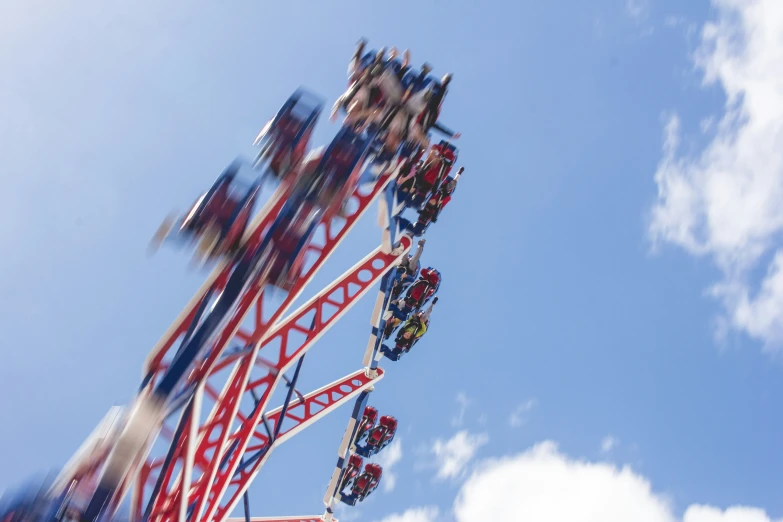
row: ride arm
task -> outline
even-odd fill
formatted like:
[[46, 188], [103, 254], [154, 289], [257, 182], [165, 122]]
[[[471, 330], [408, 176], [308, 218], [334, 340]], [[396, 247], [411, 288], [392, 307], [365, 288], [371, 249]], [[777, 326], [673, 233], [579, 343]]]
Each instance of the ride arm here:
[[438, 297], [435, 297], [430, 305], [422, 314], [420, 318], [422, 323], [424, 323], [428, 322], [433, 309], [438, 300]]
[[398, 185], [402, 185], [408, 181], [412, 178], [415, 177], [419, 169], [419, 166], [413, 166], [406, 175], [402, 176], [403, 177], [398, 178], [397, 183]]
[[409, 264], [410, 267], [417, 267], [421, 256], [423, 252], [423, 248], [426, 241], [425, 239], [420, 239], [418, 242], [418, 247], [415, 253], [410, 257]]

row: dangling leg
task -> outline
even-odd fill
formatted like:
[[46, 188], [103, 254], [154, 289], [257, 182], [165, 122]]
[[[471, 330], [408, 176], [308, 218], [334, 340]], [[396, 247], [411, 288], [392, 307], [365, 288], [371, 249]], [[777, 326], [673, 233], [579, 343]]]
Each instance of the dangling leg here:
[[362, 58], [367, 41], [363, 38], [358, 42], [353, 56], [349, 64], [348, 73], [349, 79], [354, 80], [361, 74], [362, 70]]
[[432, 302], [426, 310], [421, 314], [420, 319], [424, 324], [428, 323], [429, 319], [430, 316], [434, 307], [438, 300], [438, 297], [435, 297]]
[[426, 150], [430, 145], [429, 139], [422, 126], [418, 123], [416, 118], [412, 118], [410, 124], [409, 128], [409, 132], [411, 136], [412, 141], [415, 141], [418, 145]]
[[369, 91], [365, 88], [361, 88], [356, 94], [347, 109], [347, 114], [344, 123], [350, 125], [354, 125], [361, 124], [363, 128], [373, 116], [374, 109], [369, 106]]

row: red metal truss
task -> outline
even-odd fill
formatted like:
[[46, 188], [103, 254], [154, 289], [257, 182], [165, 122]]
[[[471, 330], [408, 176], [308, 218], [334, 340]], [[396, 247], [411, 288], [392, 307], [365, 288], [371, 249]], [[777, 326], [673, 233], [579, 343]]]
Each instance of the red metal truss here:
[[[253, 461], [251, 465], [242, 468], [233, 478], [229, 477], [229, 488], [218, 503], [213, 520], [222, 522], [231, 513], [271, 453], [271, 449], [285, 442], [302, 430], [333, 411], [340, 406], [352, 400], [360, 393], [375, 385], [384, 375], [382, 370], [373, 377], [363, 369], [343, 379], [305, 396], [304, 401], [292, 404], [293, 408], [286, 413], [281, 431], [271, 447], [261, 458]], [[262, 450], [269, 441], [266, 434], [256, 430], [253, 440], [253, 446], [248, 446], [244, 455], [252, 456], [254, 452]], [[278, 422], [280, 412], [280, 407], [270, 413], [271, 424]], [[294, 424], [288, 428], [286, 421]]]
[[[216, 511], [213, 521], [225, 520], [226, 516], [232, 511], [260, 469], [276, 447], [341, 406], [350, 401], [358, 394], [372, 386], [384, 376], [382, 370], [373, 378], [365, 369], [361, 369], [337, 381], [296, 399], [289, 404], [282, 419], [283, 407], [279, 407], [264, 416], [269, 433], [263, 428], [255, 430], [252, 434], [252, 445], [247, 446], [240, 460], [244, 465], [234, 472], [222, 471], [218, 478], [227, 480], [227, 493], [209, 511]], [[186, 505], [181, 502], [181, 488], [179, 483], [166, 495], [159, 495], [149, 520], [153, 522], [177, 519], [182, 512], [183, 506], [193, 505], [193, 496], [198, 493], [204, 494], [213, 499], [218, 497], [213, 495], [215, 485], [204, 482], [207, 478], [202, 475], [201, 479], [193, 483], [190, 489], [192, 493]], [[141, 475], [150, 487], [157, 478], [162, 462], [158, 461], [145, 465]], [[171, 442], [181, 448], [188, 443], [185, 439]], [[193, 468], [202, 469], [203, 463], [196, 461]], [[270, 433], [274, 434], [278, 429], [280, 423], [278, 436], [271, 441]], [[205, 516], [199, 520], [210, 520]], [[201, 485], [207, 485], [207, 492]]]
[[[251, 517], [249, 522], [323, 522], [323, 518], [319, 515], [314, 515], [312, 516], [288, 517]], [[246, 522], [246, 518], [230, 518], [225, 522]], [[338, 522], [335, 518], [332, 522]]]
[[[251, 289], [244, 295], [209, 352], [209, 356], [189, 376], [190, 381], [202, 387], [198, 394], [215, 401], [211, 416], [193, 434], [199, 444], [194, 443], [187, 434], [195, 429], [190, 425], [183, 431], [175, 460], [184, 460], [185, 472], [192, 466], [194, 471], [201, 471], [203, 476], [191, 486], [187, 482], [182, 485], [198, 503], [197, 514], [209, 506], [206, 516], [215, 511], [228, 484], [225, 480], [218, 492], [213, 485], [209, 492], [205, 489], [210, 480], [230, 475], [224, 469], [235, 470], [243, 453], [236, 448], [247, 448], [270, 396], [286, 368], [302, 354], [350, 305], [341, 302], [335, 294], [344, 292], [344, 299], [352, 303], [383, 275], [402, 255], [382, 254], [370, 255], [353, 280], [343, 279], [343, 286], [307, 304], [284, 325], [270, 329], [289, 307], [336, 247], [389, 181], [391, 175], [384, 175], [368, 193], [355, 192], [356, 211], [339, 224], [337, 220], [321, 224], [322, 242], [315, 241], [308, 248], [308, 255], [313, 258], [296, 284], [270, 317], [264, 317], [264, 289], [260, 286]], [[206, 284], [200, 297], [194, 298], [149, 359], [148, 370], [158, 373], [166, 366], [166, 355], [175, 352], [174, 348], [185, 334], [198, 306], [210, 287]], [[257, 356], [259, 350], [273, 343], [277, 339], [281, 339], [276, 361], [267, 364], [265, 376], [256, 380], [252, 373], [259, 367]], [[248, 237], [252, 242], [254, 235], [261, 237], [282, 204], [280, 200], [269, 205], [270, 210]], [[171, 465], [168, 477], [164, 477], [165, 486], [160, 492], [155, 507], [160, 509], [162, 500], [170, 510], [172, 505], [167, 492], [176, 473]], [[231, 375], [220, 395], [204, 376], [212, 377], [230, 367]], [[260, 405], [251, 413], [243, 413], [241, 408], [243, 397], [250, 393], [261, 394]], [[303, 346], [291, 353], [287, 353], [290, 333], [309, 336]], [[233, 340], [251, 348], [239, 353], [226, 355], [224, 351]], [[309, 313], [315, 314], [316, 323], [311, 331], [299, 321]], [[144, 476], [161, 464], [161, 459], [152, 459], [146, 463]], [[225, 284], [226, 268], [212, 278], [212, 285]], [[142, 498], [140, 487], [133, 503], [140, 510]], [[327, 318], [326, 305], [337, 308], [339, 312]], [[173, 436], [173, 431], [164, 428], [160, 434]], [[228, 468], [221, 468], [225, 456], [229, 457]], [[411, 242], [405, 237], [403, 250], [407, 251]], [[138, 485], [146, 483], [146, 477], [139, 477]], [[192, 458], [183, 458], [192, 451]]]
[[[207, 486], [219, 499], [228, 487], [227, 479], [239, 465], [243, 452], [257, 449], [248, 445], [261, 430], [257, 430], [269, 399], [288, 368], [298, 359], [352, 306], [394, 266], [410, 247], [410, 241], [406, 236], [401, 242], [402, 249], [392, 254], [385, 254], [378, 249], [367, 256], [344, 275], [302, 306], [283, 322], [266, 331], [261, 343], [255, 343], [251, 349], [225, 356], [213, 369], [213, 375], [231, 367], [231, 374], [222, 392], [218, 395], [208, 379], [204, 392], [215, 402], [210, 418], [199, 429], [198, 437], [199, 443], [191, 462], [203, 474], [193, 485], [192, 502], [197, 502], [196, 508], [199, 513], [209, 500], [205, 494]], [[190, 440], [185, 429], [180, 436], [178, 457], [184, 457]], [[155, 502], [156, 508], [173, 505], [162, 490]], [[260, 367], [263, 373], [258, 379], [251, 378], [252, 370]], [[243, 346], [256, 335], [238, 336]], [[173, 495], [179, 494], [179, 482], [175, 482], [170, 490]], [[246, 395], [246, 412], [240, 411], [242, 395]], [[172, 477], [166, 476], [164, 491], [169, 490]], [[223, 460], [229, 449], [234, 450], [227, 462]], [[238, 420], [241, 426], [231, 433]], [[258, 358], [259, 350], [263, 350], [263, 359]], [[210, 519], [207, 511], [205, 520]]]
[[[268, 318], [264, 318], [265, 311], [263, 306], [265, 282], [259, 281], [248, 289], [240, 298], [233, 312], [212, 344], [205, 360], [201, 361], [188, 378], [189, 383], [198, 382], [209, 373], [227, 345], [234, 337], [245, 338], [249, 342], [258, 342], [266, 329], [280, 318], [301, 293], [304, 288], [386, 186], [394, 174], [384, 174], [376, 181], [371, 190], [367, 191], [361, 186], [351, 195], [357, 209], [345, 218], [335, 219], [320, 224], [315, 236], [323, 241], [314, 240], [307, 248], [310, 261], [299, 278], [282, 303]], [[205, 284], [198, 297], [194, 297], [157, 345], [148, 359], [144, 374], [161, 375], [168, 365], [167, 359], [173, 356], [190, 327], [199, 306], [212, 289], [215, 294], [225, 286], [231, 267], [225, 267], [215, 276], [212, 285]], [[282, 207], [284, 201], [283, 197], [268, 204], [269, 210], [247, 236], [249, 246], [259, 243]], [[246, 317], [250, 317], [252, 325], [249, 329], [241, 327]], [[249, 315], [254, 308], [256, 313]]]
[[[144, 367], [144, 377], [151, 373], [157, 376], [167, 367], [166, 356], [172, 354], [185, 335], [192, 323], [199, 307], [211, 291], [217, 293], [223, 290], [231, 273], [232, 268], [227, 261], [221, 261], [212, 273], [164, 334], [147, 357]], [[279, 213], [285, 202], [286, 187], [280, 187], [250, 224], [244, 238], [247, 244], [259, 242], [274, 220]]]

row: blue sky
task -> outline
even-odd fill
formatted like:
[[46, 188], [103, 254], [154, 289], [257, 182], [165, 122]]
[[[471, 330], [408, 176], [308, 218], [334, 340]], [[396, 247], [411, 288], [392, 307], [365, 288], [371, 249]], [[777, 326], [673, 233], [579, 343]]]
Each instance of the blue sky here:
[[[113, 5], [97, 0], [75, 3], [11, 0], [0, 5], [0, 121], [4, 189], [0, 321], [5, 345], [0, 374], [0, 489], [64, 462], [111, 405], [127, 403], [139, 381], [142, 360], [203, 279], [175, 249], [147, 258], [146, 243], [169, 210], [185, 208], [238, 153], [248, 154], [257, 131], [295, 88], [303, 84], [332, 102], [345, 87], [347, 63], [357, 39], [411, 49], [414, 62], [429, 61], [438, 73], [455, 73], [442, 121], [461, 132], [460, 161], [467, 168], [454, 199], [430, 233], [423, 263], [438, 267], [445, 276], [430, 331], [410, 356], [392, 365], [371, 402], [401, 420], [400, 443], [393, 451], [394, 489], [379, 491], [342, 519], [418, 522], [506, 519], [611, 521], [762, 522], [783, 517], [780, 398], [783, 294], [778, 258], [783, 204], [783, 104], [779, 78], [783, 13], [774, 0], [531, 2], [406, 1], [378, 5], [365, 2], [141, 1]], [[278, 449], [251, 489], [255, 515], [318, 513], [348, 413], [345, 409]], [[301, 387], [314, 389], [360, 367], [373, 299], [365, 298], [308, 356]], [[356, 228], [324, 269], [323, 284], [376, 247], [380, 237], [371, 215]], [[322, 121], [314, 138], [326, 143], [338, 128]], [[495, 499], [500, 482], [519, 488]], [[767, 512], [723, 511], [734, 506], [754, 506]]]

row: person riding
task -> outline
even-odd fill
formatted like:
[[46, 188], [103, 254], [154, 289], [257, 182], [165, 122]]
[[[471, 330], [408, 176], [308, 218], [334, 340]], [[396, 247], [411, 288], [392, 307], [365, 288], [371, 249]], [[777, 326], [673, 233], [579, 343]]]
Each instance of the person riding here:
[[384, 47], [373, 56], [373, 51], [363, 54], [366, 42], [360, 39], [349, 68], [350, 88], [334, 103], [329, 119], [334, 122], [341, 107], [346, 113], [345, 124], [355, 126], [359, 132], [371, 128], [381, 128], [380, 138], [387, 155], [395, 155], [403, 143], [410, 142], [426, 149], [429, 145], [429, 129], [434, 128], [456, 139], [460, 135], [440, 126], [436, 121], [451, 76], [446, 74], [439, 84], [430, 77], [431, 66], [425, 62], [418, 73], [410, 71], [410, 53], [406, 49], [403, 59], [399, 61], [397, 49], [392, 47], [387, 55]]
[[429, 325], [429, 319], [434, 306], [438, 302], [437, 296], [426, 310], [414, 313], [408, 320], [397, 336], [396, 340], [396, 348], [405, 352], [409, 351], [414, 344], [426, 333]]
[[[420, 162], [416, 167], [398, 178], [397, 183], [401, 192], [421, 198], [426, 198], [436, 192], [448, 174], [456, 160], [456, 148], [447, 142], [442, 140], [439, 144], [431, 147], [425, 160]], [[413, 201], [412, 205], [419, 206], [423, 200], [417, 202]]]
[[418, 247], [415, 253], [411, 255], [403, 257], [397, 268], [397, 273], [391, 295], [392, 299], [397, 299], [402, 292], [412, 283], [414, 282], [420, 266], [420, 259], [423, 252], [423, 247], [426, 242], [425, 238], [418, 241]]
[[356, 121], [364, 121], [382, 101], [382, 95], [380, 87], [380, 78], [384, 71], [386, 50], [383, 48], [376, 52], [371, 51], [359, 60], [355, 56], [349, 71], [350, 80], [348, 89], [336, 101], [332, 108], [330, 115], [330, 121], [336, 121], [340, 109], [345, 110], [347, 122]]
[[420, 124], [425, 131], [437, 130], [451, 139], [457, 139], [462, 135], [458, 132], [454, 132], [437, 122], [438, 121], [444, 100], [453, 77], [452, 74], [448, 73], [442, 77], [440, 81], [432, 81], [431, 86], [431, 95], [428, 100], [426, 108], [422, 112]]
[[440, 187], [428, 200], [424, 207], [419, 213], [419, 221], [423, 227], [431, 223], [435, 223], [440, 213], [449, 202], [456, 188], [457, 182], [465, 168], [461, 166], [454, 178], [447, 177]]

